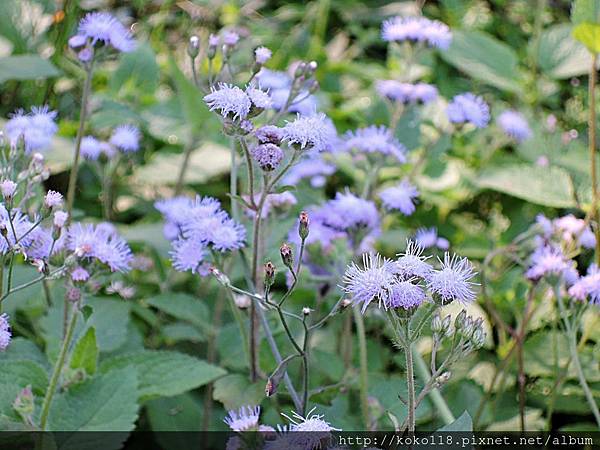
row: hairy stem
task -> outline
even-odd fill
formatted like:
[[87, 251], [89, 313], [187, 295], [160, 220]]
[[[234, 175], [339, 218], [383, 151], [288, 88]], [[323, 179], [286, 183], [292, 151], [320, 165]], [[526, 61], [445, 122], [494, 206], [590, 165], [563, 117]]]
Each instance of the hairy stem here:
[[[413, 361], [413, 357], [410, 342], [404, 349], [406, 361], [406, 370], [407, 392], [407, 407], [408, 433], [414, 433], [415, 429], [415, 411], [416, 407], [415, 396], [414, 370]], [[410, 335], [409, 325], [407, 325], [407, 336]]]
[[358, 337], [359, 349], [360, 373], [360, 382], [359, 386], [360, 394], [360, 404], [365, 430], [369, 430], [370, 428], [369, 410], [368, 403], [368, 372], [367, 349], [367, 345], [364, 321], [363, 317], [358, 307], [352, 307]]

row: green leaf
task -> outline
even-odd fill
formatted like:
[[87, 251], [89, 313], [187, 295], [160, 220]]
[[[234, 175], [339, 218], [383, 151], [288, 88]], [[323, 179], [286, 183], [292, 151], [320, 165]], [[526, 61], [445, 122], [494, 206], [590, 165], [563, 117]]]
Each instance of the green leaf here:
[[595, 53], [600, 53], [600, 25], [585, 22], [578, 25], [573, 29], [573, 37], [582, 43], [587, 47], [590, 52]]
[[565, 79], [585, 74], [589, 72], [591, 65], [591, 56], [584, 46], [573, 38], [572, 33], [572, 26], [568, 24], [559, 24], [546, 29], [541, 33], [537, 47], [537, 53], [536, 58], [539, 66], [542, 71], [549, 76], [555, 79]]
[[476, 185], [481, 188], [495, 190], [536, 204], [553, 207], [564, 208], [575, 206], [573, 195], [573, 188], [567, 172], [563, 169], [556, 167], [542, 167], [524, 164], [516, 164], [508, 166], [491, 167], [483, 171], [475, 181]]
[[108, 359], [101, 364], [101, 372], [106, 373], [118, 369], [125, 368], [137, 372], [139, 381], [139, 394], [143, 401], [154, 397], [167, 396], [174, 396], [206, 384], [226, 374], [226, 371], [199, 359], [177, 352], [145, 350], [144, 351], [121, 355]]
[[59, 431], [129, 431], [133, 429], [138, 415], [137, 392], [137, 380], [135, 372], [130, 370], [113, 370], [109, 372], [72, 387], [66, 392], [55, 397], [50, 410], [49, 423], [50, 430]]
[[134, 84], [136, 89], [140, 92], [154, 92], [158, 84], [160, 75], [158, 65], [156, 62], [156, 56], [153, 50], [148, 44], [144, 44], [137, 47], [135, 51], [122, 54], [119, 65], [110, 80], [110, 86], [112, 90], [116, 92], [120, 90], [122, 86], [128, 83]]
[[516, 93], [521, 93], [522, 89], [520, 85], [521, 77], [517, 67], [518, 59], [516, 53], [512, 48], [489, 35], [480, 31], [455, 30], [453, 34], [452, 44], [448, 50], [440, 54], [447, 63], [461, 70], [472, 77], [492, 86]]
[[59, 72], [55, 66], [49, 61], [33, 54], [22, 55], [8, 56], [0, 58], [0, 84], [8, 80], [33, 80], [42, 78], [46, 78], [58, 76]]
[[101, 352], [109, 352], [115, 350], [125, 343], [127, 336], [127, 327], [130, 320], [129, 311], [129, 305], [125, 302], [121, 300], [115, 300], [107, 298], [92, 298], [87, 301], [93, 307], [93, 312], [86, 324], [88, 328], [93, 326], [96, 330], [96, 338], [98, 347]]
[[10, 346], [6, 350], [0, 354], [0, 362], [4, 361], [21, 360], [30, 360], [36, 362], [41, 366], [47, 368], [48, 362], [45, 356], [42, 352], [33, 342], [29, 341], [22, 337], [15, 337], [11, 342]]
[[83, 369], [89, 375], [93, 375], [96, 371], [99, 351], [96, 339], [95, 327], [90, 327], [82, 337], [78, 341], [74, 349], [71, 357], [70, 366], [73, 369]]
[[177, 322], [162, 326], [162, 333], [165, 337], [165, 341], [169, 344], [181, 341], [200, 342], [206, 342], [206, 338], [205, 334], [201, 332], [194, 326], [186, 323]]
[[165, 293], [148, 299], [146, 303], [178, 319], [191, 323], [201, 329], [207, 331], [211, 329], [208, 306], [201, 299], [188, 294], [180, 293]]
[[473, 425], [472, 420], [468, 412], [464, 411], [462, 415], [453, 422], [437, 430], [437, 431], [450, 432], [469, 432], [473, 431]]
[[258, 405], [265, 398], [264, 383], [251, 383], [246, 376], [239, 374], [231, 374], [219, 379], [214, 383], [213, 394], [213, 398], [223, 404], [226, 409], [230, 410], [239, 408], [245, 405]]
[[32, 385], [32, 390], [35, 395], [44, 395], [46, 389], [48, 385], [48, 375], [45, 369], [34, 361], [24, 359], [20, 360], [0, 361], [0, 385], [5, 384], [14, 384], [22, 388], [28, 385]]
[[600, 23], [600, 0], [574, 0], [571, 12], [571, 19], [574, 24], [579, 24], [584, 22], [595, 23]]

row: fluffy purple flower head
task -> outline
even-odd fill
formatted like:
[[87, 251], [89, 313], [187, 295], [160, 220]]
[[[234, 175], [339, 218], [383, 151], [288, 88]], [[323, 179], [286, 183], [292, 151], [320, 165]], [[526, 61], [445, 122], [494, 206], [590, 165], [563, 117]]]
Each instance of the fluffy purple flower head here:
[[5, 125], [5, 132], [12, 146], [16, 146], [19, 140], [23, 138], [26, 154], [36, 151], [46, 150], [51, 144], [52, 139], [58, 128], [55, 122], [57, 114], [55, 111], [50, 111], [46, 105], [39, 107], [32, 107], [30, 114], [26, 114], [21, 110], [14, 113]]
[[263, 65], [271, 58], [272, 54], [271, 50], [266, 47], [262, 46], [259, 47], [254, 50], [255, 56], [255, 60], [257, 64], [262, 65]]
[[348, 132], [345, 137], [345, 149], [349, 151], [353, 150], [366, 153], [378, 153], [395, 157], [398, 161], [402, 163], [406, 162], [406, 148], [395, 138], [390, 130], [383, 126], [377, 126], [373, 125], [366, 128], [362, 128], [352, 132]]
[[0, 190], [5, 200], [9, 200], [13, 197], [15, 193], [17, 188], [17, 184], [11, 180], [3, 180], [0, 184]]
[[242, 248], [244, 246], [246, 235], [246, 231], [243, 225], [239, 224], [232, 219], [229, 218], [224, 220], [220, 226], [212, 231], [210, 238], [210, 242], [215, 250], [223, 252], [235, 250]]
[[408, 310], [417, 307], [423, 303], [426, 297], [424, 290], [419, 286], [409, 280], [407, 281], [400, 281], [393, 284], [390, 289], [387, 301], [387, 308], [401, 308]]
[[477, 96], [472, 93], [466, 93], [455, 96], [447, 108], [447, 115], [450, 122], [455, 123], [471, 123], [478, 128], [484, 128], [488, 125], [490, 118], [490, 112], [489, 107], [485, 101], [479, 96]]
[[410, 41], [419, 43], [423, 42], [430, 46], [445, 50], [448, 48], [452, 40], [452, 35], [448, 26], [438, 21], [433, 21], [423, 17], [398, 17], [383, 21], [381, 34], [384, 41], [394, 41], [398, 42], [405, 41]]
[[575, 241], [584, 248], [594, 248], [596, 243], [594, 234], [590, 227], [585, 220], [577, 218], [573, 214], [569, 214], [556, 219], [552, 222], [555, 229], [560, 236], [562, 240], [568, 243]]
[[553, 246], [548, 245], [544, 245], [537, 248], [530, 257], [530, 266], [525, 274], [528, 279], [533, 280], [538, 280], [545, 276], [553, 276], [562, 277], [565, 272], [569, 270], [570, 266], [561, 250]]
[[380, 220], [379, 214], [375, 205], [372, 201], [366, 200], [358, 197], [349, 191], [343, 193], [338, 192], [333, 200], [328, 201], [324, 207], [327, 214], [324, 221], [327, 225], [340, 230], [349, 231], [359, 229], [365, 229], [372, 232], [379, 228]]
[[378, 254], [371, 254], [363, 254], [363, 267], [359, 267], [353, 262], [348, 266], [343, 278], [344, 285], [342, 289], [350, 296], [352, 301], [356, 304], [362, 304], [361, 312], [364, 314], [367, 308], [371, 302], [377, 301], [379, 307], [387, 307], [389, 299], [389, 291], [392, 285], [395, 282], [393, 262], [387, 258], [383, 258]]
[[0, 202], [0, 228], [6, 231], [6, 236], [0, 240], [0, 253], [6, 254], [9, 249], [9, 242], [11, 248], [18, 240], [21, 247], [26, 249], [33, 243], [34, 234], [29, 232], [33, 228], [33, 224], [26, 215], [22, 214], [20, 210], [16, 209], [11, 210], [12, 225], [7, 211], [4, 205]]
[[67, 221], [69, 216], [67, 212], [59, 210], [54, 212], [53, 217], [53, 225], [57, 228], [63, 228]]
[[44, 199], [44, 206], [49, 209], [55, 208], [56, 207], [60, 207], [63, 203], [63, 197], [61, 193], [51, 190], [49, 190], [45, 196]]
[[258, 145], [251, 150], [251, 155], [261, 168], [263, 171], [272, 171], [276, 169], [282, 161], [284, 154], [281, 148], [274, 144], [267, 143]]
[[592, 264], [588, 269], [587, 274], [578, 280], [569, 288], [568, 293], [570, 296], [578, 300], [583, 301], [589, 297], [590, 302], [596, 305], [600, 305], [600, 272], [595, 264]]
[[268, 143], [279, 145], [281, 141], [282, 137], [282, 129], [276, 126], [272, 125], [266, 125], [259, 128], [255, 131], [255, 136], [259, 142], [263, 144]]
[[113, 271], [125, 272], [129, 270], [133, 255], [126, 241], [122, 238], [110, 227], [101, 224], [97, 225], [76, 223], [69, 228], [67, 238], [67, 248], [72, 251], [80, 258], [90, 260], [94, 259], [106, 265]]
[[207, 254], [205, 244], [198, 240], [191, 239], [179, 238], [172, 243], [172, 249], [169, 254], [170, 254], [173, 266], [176, 270], [181, 272], [190, 271], [193, 273], [198, 273]]
[[436, 100], [438, 96], [438, 91], [436, 87], [432, 85], [424, 83], [410, 84], [412, 83], [404, 83], [394, 80], [378, 80], [375, 84], [376, 90], [380, 96], [388, 98], [390, 100], [400, 102], [405, 104], [414, 103], [428, 104]]
[[420, 278], [424, 280], [428, 279], [433, 270], [433, 268], [425, 261], [430, 257], [423, 256], [423, 248], [418, 244], [408, 239], [405, 253], [397, 255], [400, 257], [395, 262], [394, 272], [402, 279], [407, 281], [415, 278]]
[[414, 213], [415, 209], [415, 199], [419, 196], [419, 190], [407, 180], [402, 180], [400, 183], [393, 187], [387, 188], [380, 192], [379, 196], [382, 201], [384, 206], [389, 210], [398, 210], [404, 215], [408, 216]]
[[102, 149], [101, 142], [93, 136], [86, 136], [82, 138], [80, 149], [81, 154], [84, 158], [88, 160], [95, 161], [99, 158], [102, 153]]
[[71, 278], [73, 281], [80, 282], [84, 282], [88, 280], [90, 276], [89, 272], [85, 269], [82, 267], [75, 267], [71, 272]]
[[0, 314], [0, 350], [3, 351], [8, 347], [12, 338], [12, 334], [10, 325], [9, 320], [9, 316], [5, 313]]
[[231, 84], [219, 83], [218, 87], [211, 88], [211, 93], [205, 96], [204, 100], [211, 111], [219, 111], [221, 116], [233, 119], [245, 119], [250, 111], [252, 104], [250, 97], [240, 88]]
[[296, 185], [304, 179], [308, 178], [312, 187], [316, 188], [323, 187], [326, 182], [326, 177], [332, 175], [336, 169], [335, 165], [326, 162], [318, 156], [316, 157], [305, 158], [291, 168], [285, 176], [282, 182], [287, 185]]
[[333, 124], [329, 118], [324, 113], [318, 113], [307, 116], [302, 116], [298, 115], [294, 121], [286, 123], [282, 130], [283, 135], [282, 140], [292, 146], [301, 150], [327, 151], [331, 151], [337, 140], [337, 133]]
[[[52, 247], [53, 238], [50, 230], [40, 226], [38, 226], [30, 232], [31, 240], [24, 253], [27, 259], [32, 260], [45, 260], [50, 257], [50, 251]], [[57, 245], [55, 245], [53, 252], [59, 249]]]
[[341, 431], [333, 427], [330, 423], [324, 420], [324, 415], [314, 414], [316, 408], [312, 408], [304, 417], [293, 411], [291, 418], [289, 415], [282, 414], [290, 423], [289, 428], [280, 428], [280, 439], [273, 441], [273, 448], [301, 449], [312, 450], [321, 448], [322, 442], [331, 438], [331, 431]]
[[422, 227], [417, 230], [414, 239], [417, 244], [424, 249], [427, 249], [435, 246], [443, 250], [448, 249], [449, 243], [446, 238], [438, 237], [438, 233], [436, 227], [426, 228]]
[[245, 92], [250, 99], [254, 107], [261, 109], [271, 108], [273, 104], [273, 100], [268, 93], [260, 89], [253, 87], [248, 87]]
[[252, 431], [258, 429], [258, 423], [260, 415], [260, 406], [243, 406], [238, 410], [230, 410], [224, 421], [232, 430], [236, 432]]
[[475, 277], [476, 273], [467, 258], [461, 258], [456, 255], [451, 256], [447, 251], [444, 256], [443, 263], [440, 259], [441, 268], [432, 272], [426, 281], [428, 287], [434, 298], [439, 298], [444, 305], [456, 300], [463, 303], [470, 303], [474, 301], [476, 297], [473, 287], [475, 283], [470, 281]]
[[136, 44], [129, 30], [120, 23], [115, 17], [108, 13], [104, 12], [93, 12], [86, 15], [80, 22], [77, 35], [73, 37], [69, 40], [69, 44], [73, 47], [79, 47], [85, 44], [85, 40], [89, 39], [93, 45], [99, 42], [111, 46], [117, 50], [123, 52], [128, 52], [132, 51], [136, 48]]
[[141, 135], [139, 129], [132, 125], [119, 125], [113, 132], [110, 139], [110, 143], [125, 153], [131, 153], [139, 151], [139, 143]]
[[527, 121], [521, 113], [511, 110], [507, 110], [500, 114], [497, 119], [497, 122], [501, 129], [511, 138], [520, 143], [530, 138], [532, 133]]
[[238, 42], [240, 38], [239, 34], [235, 32], [231, 31], [225, 31], [222, 36], [222, 39], [224, 44], [232, 47], [236, 45]]

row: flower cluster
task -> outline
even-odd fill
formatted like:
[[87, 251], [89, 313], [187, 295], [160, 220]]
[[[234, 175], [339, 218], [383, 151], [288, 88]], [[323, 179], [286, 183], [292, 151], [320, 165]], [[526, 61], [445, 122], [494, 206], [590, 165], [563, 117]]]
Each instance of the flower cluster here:
[[455, 96], [449, 104], [447, 108], [447, 115], [450, 122], [459, 124], [466, 123], [470, 123], [479, 128], [484, 128], [488, 125], [490, 118], [490, 112], [489, 107], [482, 98], [471, 93], [463, 93]]
[[406, 147], [399, 142], [394, 136], [391, 130], [383, 126], [377, 126], [373, 125], [366, 128], [362, 128], [355, 131], [348, 132], [345, 136], [344, 143], [344, 147], [346, 151], [352, 151], [361, 155], [375, 153], [387, 156], [393, 156], [398, 162], [402, 163], [406, 162]]
[[17, 110], [5, 124], [5, 133], [9, 140], [11, 146], [16, 147], [22, 139], [24, 145], [25, 151], [28, 155], [33, 152], [46, 150], [50, 145], [53, 137], [57, 131], [58, 127], [55, 121], [57, 115], [55, 111], [50, 111], [47, 106], [31, 107], [31, 112], [26, 114], [23, 110]]
[[434, 101], [438, 98], [438, 89], [433, 85], [421, 82], [415, 84], [402, 82], [394, 80], [378, 80], [375, 84], [375, 88], [379, 95], [392, 101], [408, 104], [418, 103], [421, 104], [428, 104]]
[[98, 43], [104, 45], [110, 46], [118, 51], [125, 52], [132, 52], [136, 47], [136, 43], [132, 36], [131, 32], [112, 15], [105, 12], [94, 12], [88, 14], [80, 21], [77, 33], [69, 39], [69, 45], [73, 48], [79, 48], [86, 47], [79, 54], [79, 58], [83, 61], [88, 61], [92, 55], [90, 47], [94, 47]]
[[422, 255], [423, 249], [409, 240], [406, 251], [395, 260], [384, 258], [377, 254], [364, 254], [362, 267], [352, 262], [348, 267], [344, 276], [344, 290], [355, 304], [360, 304], [363, 314], [371, 302], [376, 302], [380, 308], [412, 310], [427, 300], [426, 289], [433, 300], [444, 305], [457, 301], [464, 303], [471, 303], [477, 297], [473, 289], [475, 284], [472, 280], [476, 274], [471, 264], [467, 259], [446, 253], [443, 260], [439, 260], [439, 269], [435, 269], [427, 262], [427, 258]]
[[383, 22], [381, 34], [384, 41], [393, 41], [397, 42], [408, 41], [419, 43], [425, 43], [430, 46], [444, 50], [448, 49], [452, 40], [452, 35], [448, 26], [441, 22], [423, 17], [402, 17], [398, 16]]
[[240, 249], [244, 246], [246, 234], [245, 228], [240, 224], [236, 222], [222, 209], [219, 201], [210, 197], [202, 197], [198, 196], [194, 199], [182, 196], [156, 202], [155, 206], [163, 215], [165, 219], [165, 236], [172, 241], [172, 248], [171, 255], [174, 267], [180, 271], [190, 271], [194, 273], [206, 273], [206, 268], [205, 260], [208, 250], [223, 252]]
[[337, 132], [333, 123], [324, 113], [316, 113], [311, 115], [302, 116], [298, 114], [297, 118], [292, 121], [287, 121], [282, 130], [282, 141], [299, 150], [311, 150], [315, 152], [328, 151], [332, 151], [337, 143], [338, 139]]
[[415, 204], [415, 200], [418, 196], [420, 191], [406, 179], [396, 185], [385, 189], [379, 193], [379, 197], [387, 210], [398, 210], [403, 214], [407, 216], [413, 214], [416, 208]]
[[205, 96], [204, 100], [209, 107], [211, 111], [217, 111], [225, 118], [232, 120], [242, 120], [263, 110], [270, 107], [272, 103], [271, 99], [267, 93], [254, 87], [250, 86], [243, 90], [237, 86], [225, 83], [219, 83], [217, 87], [211, 87], [211, 93]]
[[137, 127], [128, 124], [119, 126], [114, 129], [109, 141], [102, 141], [93, 136], [85, 136], [82, 138], [80, 150], [83, 157], [87, 160], [92, 161], [96, 161], [102, 157], [110, 159], [120, 151], [126, 154], [139, 151], [140, 145], [141, 133]]
[[516, 111], [508, 110], [501, 113], [497, 118], [497, 122], [501, 129], [510, 137], [519, 143], [531, 138], [532, 132], [527, 121], [522, 114]]

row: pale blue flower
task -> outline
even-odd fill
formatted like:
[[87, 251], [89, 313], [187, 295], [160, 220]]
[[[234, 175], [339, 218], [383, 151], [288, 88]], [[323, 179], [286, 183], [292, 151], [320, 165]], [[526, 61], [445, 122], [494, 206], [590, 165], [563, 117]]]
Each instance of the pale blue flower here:
[[409, 280], [415, 278], [420, 278], [424, 280], [428, 279], [433, 270], [433, 268], [426, 262], [429, 257], [427, 256], [423, 256], [423, 248], [414, 241], [408, 240], [405, 253], [397, 255], [400, 257], [395, 262], [395, 266], [394, 273], [404, 280]]
[[399, 210], [403, 214], [408, 216], [414, 213], [415, 209], [415, 199], [419, 196], [419, 190], [407, 180], [404, 180], [395, 186], [387, 188], [380, 192], [379, 196], [387, 210]]
[[200, 240], [180, 238], [172, 242], [172, 250], [169, 252], [173, 266], [177, 270], [182, 272], [189, 271], [196, 273], [198, 272], [207, 254], [206, 247]]
[[287, 122], [282, 132], [283, 136], [282, 141], [302, 150], [327, 151], [331, 151], [337, 140], [337, 133], [333, 124], [329, 118], [324, 113], [318, 113], [308, 116], [298, 116], [293, 122]]
[[264, 171], [272, 171], [276, 169], [282, 161], [284, 154], [282, 149], [277, 145], [269, 143], [266, 143], [255, 146], [250, 152], [253, 158]]
[[490, 114], [489, 107], [482, 98], [471, 93], [466, 93], [455, 96], [447, 108], [447, 113], [449, 121], [453, 123], [471, 123], [478, 128], [484, 128], [488, 125], [490, 118]]
[[362, 128], [352, 132], [348, 132], [345, 136], [345, 148], [348, 152], [352, 150], [367, 153], [378, 153], [395, 157], [398, 161], [402, 163], [406, 162], [406, 148], [394, 136], [392, 131], [383, 126], [377, 126], [373, 125], [366, 128]]
[[347, 268], [343, 278], [344, 285], [342, 290], [350, 295], [352, 301], [356, 304], [362, 304], [361, 312], [364, 314], [367, 308], [371, 302], [376, 301], [379, 307], [386, 307], [389, 301], [389, 294], [391, 286], [395, 282], [393, 262], [387, 258], [383, 258], [378, 254], [371, 254], [363, 254], [363, 266], [361, 267], [352, 262]]
[[455, 300], [464, 303], [471, 303], [477, 298], [473, 288], [476, 284], [472, 281], [476, 274], [471, 264], [467, 258], [461, 258], [456, 255], [451, 255], [446, 251], [443, 262], [440, 259], [441, 268], [432, 272], [426, 281], [428, 288], [434, 297], [440, 299], [443, 304], [447, 304]]
[[250, 97], [240, 88], [231, 84], [219, 83], [218, 87], [211, 87], [211, 93], [205, 96], [204, 100], [211, 111], [219, 111], [223, 117], [234, 119], [245, 119], [250, 111], [252, 104]]
[[393, 284], [392, 285], [389, 292], [386, 306], [389, 308], [401, 308], [408, 310], [419, 306], [425, 301], [426, 297], [424, 290], [419, 286], [410, 281], [400, 281]]
[[137, 152], [139, 150], [140, 132], [134, 125], [119, 125], [113, 132], [110, 139], [110, 143], [125, 153]]
[[405, 41], [410, 41], [420, 43], [425, 43], [432, 47], [436, 47], [443, 50], [448, 48], [452, 40], [452, 35], [448, 26], [438, 21], [433, 21], [423, 17], [398, 17], [383, 21], [381, 34], [384, 41], [394, 41], [398, 42]]
[[260, 415], [260, 406], [243, 406], [237, 410], [232, 410], [228, 411], [228, 414], [224, 421], [233, 431], [238, 432], [250, 431], [258, 429], [258, 423]]
[[508, 110], [500, 114], [497, 119], [497, 122], [501, 129], [509, 136], [518, 142], [523, 142], [532, 136], [532, 132], [527, 121], [522, 114], [516, 111]]

